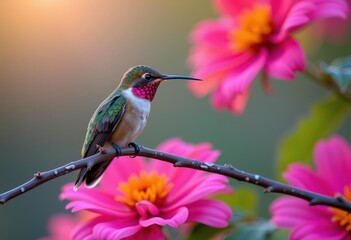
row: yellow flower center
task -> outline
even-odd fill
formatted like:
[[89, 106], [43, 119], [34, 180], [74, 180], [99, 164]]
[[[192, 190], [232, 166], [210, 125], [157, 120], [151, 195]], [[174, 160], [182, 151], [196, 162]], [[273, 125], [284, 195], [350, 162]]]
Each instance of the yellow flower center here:
[[125, 203], [130, 206], [135, 206], [136, 203], [144, 200], [148, 201], [157, 205], [162, 203], [162, 202], [167, 195], [170, 190], [173, 186], [173, 184], [169, 183], [167, 178], [165, 174], [160, 175], [156, 172], [147, 173], [142, 170], [138, 176], [134, 174], [130, 176], [127, 182], [121, 182], [118, 187], [118, 189], [124, 196], [117, 196], [115, 200]]
[[239, 26], [234, 31], [230, 32], [231, 45], [230, 47], [235, 51], [241, 51], [255, 48], [266, 41], [268, 35], [272, 32], [271, 13], [270, 6], [261, 4], [259, 5], [254, 5], [252, 9], [244, 10], [242, 14], [238, 18], [238, 22]]
[[[340, 226], [344, 228], [346, 231], [350, 231], [351, 229], [351, 213], [348, 212], [340, 209], [334, 208], [330, 208], [330, 212], [331, 210], [334, 214], [331, 220], [334, 222], [338, 222]], [[344, 193], [343, 195], [346, 200], [351, 201], [351, 186], [345, 186], [344, 189]]]

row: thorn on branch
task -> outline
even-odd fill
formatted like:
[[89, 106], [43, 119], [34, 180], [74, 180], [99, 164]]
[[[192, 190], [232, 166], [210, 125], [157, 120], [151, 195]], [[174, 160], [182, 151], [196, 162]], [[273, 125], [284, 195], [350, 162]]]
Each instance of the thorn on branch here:
[[100, 145], [96, 145], [97, 150], [102, 154], [104, 154], [105, 153], [105, 149], [101, 146]]
[[342, 203], [346, 200], [341, 196], [343, 195], [337, 194], [336, 197], [335, 197], [338, 202]]
[[[179, 160], [172, 165], [175, 167], [181, 167], [185, 165], [184, 163], [186, 163], [180, 160]], [[193, 163], [194, 165], [194, 162]]]
[[224, 164], [224, 167], [231, 168], [229, 169], [234, 169], [234, 167], [230, 164]]
[[314, 198], [309, 201], [309, 205], [313, 206], [318, 204], [319, 202], [319, 200], [315, 198]]
[[87, 170], [90, 171], [94, 165], [94, 163], [90, 162], [87, 164]]
[[35, 173], [34, 176], [36, 179], [41, 179], [42, 177], [41, 172], [39, 171]]
[[1, 199], [0, 202], [1, 205], [5, 204], [6, 201], [3, 199]]
[[264, 189], [264, 193], [269, 193], [274, 191], [274, 187], [272, 186], [270, 186]]
[[68, 170], [72, 170], [75, 169], [75, 165], [73, 163], [69, 165], [64, 168], [68, 171]]

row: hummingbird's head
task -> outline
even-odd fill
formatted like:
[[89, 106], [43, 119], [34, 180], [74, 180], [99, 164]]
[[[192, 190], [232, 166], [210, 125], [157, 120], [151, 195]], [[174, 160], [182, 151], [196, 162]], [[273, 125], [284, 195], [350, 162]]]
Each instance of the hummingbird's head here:
[[167, 80], [174, 79], [197, 80], [201, 80], [196, 78], [186, 76], [172, 75], [166, 75], [162, 74], [155, 70], [150, 67], [146, 66], [139, 65], [131, 68], [125, 73], [123, 77], [121, 82], [120, 87], [124, 89], [128, 89], [131, 88], [134, 95], [140, 98], [147, 99], [152, 101], [155, 95], [159, 85], [162, 81]]

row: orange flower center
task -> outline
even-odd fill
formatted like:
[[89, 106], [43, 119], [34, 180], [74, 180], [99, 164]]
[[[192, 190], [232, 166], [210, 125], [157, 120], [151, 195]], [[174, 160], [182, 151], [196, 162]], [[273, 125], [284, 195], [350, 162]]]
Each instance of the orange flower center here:
[[266, 41], [268, 35], [272, 32], [271, 15], [271, 11], [268, 5], [259, 4], [261, 5], [254, 5], [252, 9], [244, 10], [242, 14], [238, 18], [238, 22], [239, 26], [234, 31], [230, 32], [231, 48], [235, 51], [241, 51], [251, 49], [256, 47], [260, 45]]
[[160, 175], [156, 172], [147, 173], [142, 170], [138, 176], [134, 174], [130, 176], [127, 182], [121, 182], [118, 187], [118, 189], [124, 196], [117, 196], [115, 200], [125, 203], [130, 206], [135, 206], [136, 203], [145, 200], [155, 204], [160, 204], [167, 195], [170, 190], [173, 186], [173, 184], [169, 183], [167, 178], [165, 174]]
[[[331, 220], [334, 222], [338, 222], [340, 226], [344, 228], [346, 231], [350, 231], [351, 229], [351, 213], [348, 212], [340, 209], [334, 208], [330, 208], [330, 211], [332, 211], [334, 215], [333, 216]], [[343, 195], [346, 200], [351, 201], [351, 186], [345, 186], [344, 189], [344, 193]]]

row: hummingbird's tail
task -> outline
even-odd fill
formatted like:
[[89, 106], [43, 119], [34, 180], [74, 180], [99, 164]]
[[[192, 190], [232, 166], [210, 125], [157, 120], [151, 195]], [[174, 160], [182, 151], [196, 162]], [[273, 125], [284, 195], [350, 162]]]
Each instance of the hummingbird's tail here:
[[82, 168], [79, 173], [76, 181], [74, 187], [75, 192], [80, 186], [84, 181], [86, 186], [86, 187], [91, 188], [95, 187], [100, 181], [103, 175], [103, 174], [111, 162], [112, 160], [111, 161], [107, 161], [99, 163], [95, 165], [89, 170], [86, 168]]

